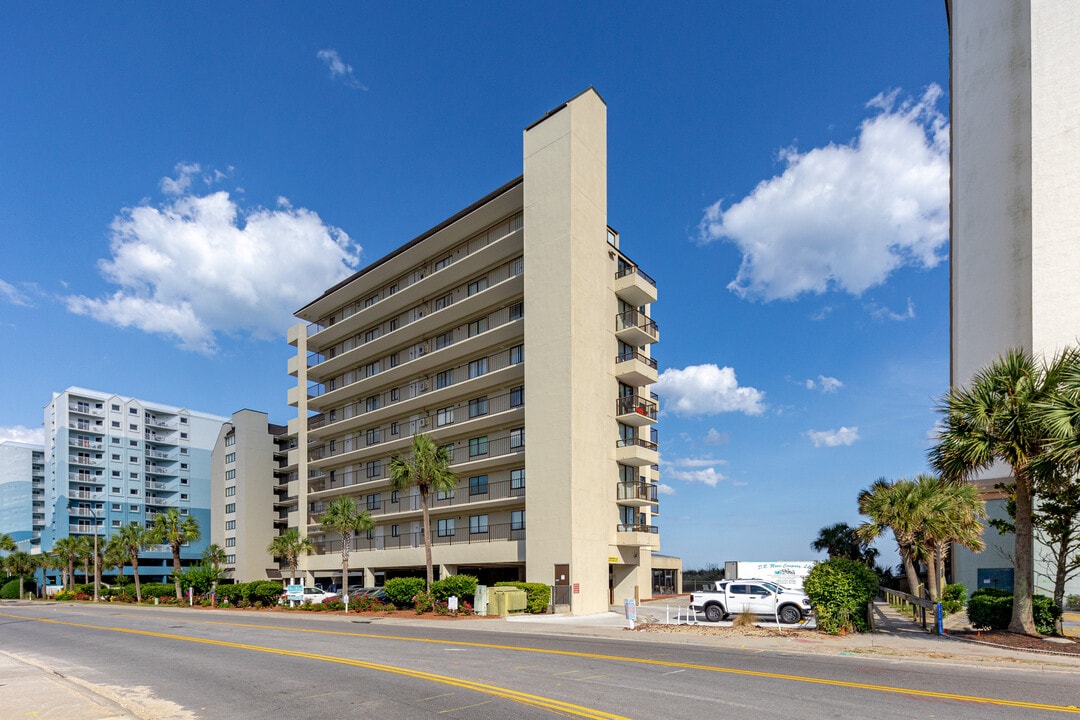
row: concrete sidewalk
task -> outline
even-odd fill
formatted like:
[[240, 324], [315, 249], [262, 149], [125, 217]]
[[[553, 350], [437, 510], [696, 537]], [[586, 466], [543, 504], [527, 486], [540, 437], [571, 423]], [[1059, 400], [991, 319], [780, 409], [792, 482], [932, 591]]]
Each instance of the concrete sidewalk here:
[[0, 705], [3, 709], [3, 716], [9, 718], [49, 718], [53, 720], [137, 720], [137, 716], [130, 713], [86, 683], [60, 675], [47, 668], [9, 655], [0, 650]]

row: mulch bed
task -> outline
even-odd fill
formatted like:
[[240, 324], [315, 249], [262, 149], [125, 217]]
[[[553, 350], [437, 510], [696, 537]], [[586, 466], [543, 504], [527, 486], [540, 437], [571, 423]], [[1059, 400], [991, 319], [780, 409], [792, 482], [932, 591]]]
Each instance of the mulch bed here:
[[1033, 650], [1053, 652], [1080, 656], [1080, 643], [1074, 639], [1057, 637], [1050, 639], [1013, 633], [1006, 630], [984, 630], [982, 631], [949, 631], [949, 635], [956, 638], [974, 641], [1016, 650]]

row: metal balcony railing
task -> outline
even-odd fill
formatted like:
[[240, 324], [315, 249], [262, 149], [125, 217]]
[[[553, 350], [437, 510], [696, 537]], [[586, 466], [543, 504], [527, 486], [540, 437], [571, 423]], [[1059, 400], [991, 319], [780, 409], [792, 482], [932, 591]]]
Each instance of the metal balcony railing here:
[[635, 523], [633, 524], [622, 524], [622, 523], [617, 526], [617, 531], [621, 533], [637, 533], [658, 534], [659, 530], [658, 526], [652, 525]]
[[[441, 536], [436, 529], [431, 539], [434, 546], [457, 545], [525, 540], [526, 534], [525, 524], [506, 523], [486, 526], [484, 532], [473, 532], [467, 527], [446, 531]], [[368, 538], [367, 535], [353, 538], [352, 551], [386, 550], [424, 547], [423, 532], [408, 532], [397, 536], [387, 535]], [[315, 543], [316, 554], [340, 553], [342, 545], [341, 539], [331, 539]]]

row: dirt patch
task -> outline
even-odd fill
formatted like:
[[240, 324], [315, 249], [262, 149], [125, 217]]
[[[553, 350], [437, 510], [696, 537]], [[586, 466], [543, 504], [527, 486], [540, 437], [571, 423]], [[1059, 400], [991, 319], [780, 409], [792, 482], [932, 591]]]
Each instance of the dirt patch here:
[[773, 628], [754, 626], [731, 627], [723, 626], [687, 625], [668, 625], [656, 623], [645, 623], [637, 626], [632, 630], [648, 632], [734, 638], [757, 637], [782, 637], [789, 638], [798, 636], [809, 637], [817, 636], [817, 632], [812, 630], [786, 629], [782, 630]]
[[1005, 648], [1020, 650], [1031, 650], [1046, 651], [1080, 656], [1080, 643], [1072, 639], [1059, 637], [1049, 638], [1012, 633], [1005, 630], [986, 630], [982, 631], [950, 631], [949, 635], [961, 639], [974, 641]]

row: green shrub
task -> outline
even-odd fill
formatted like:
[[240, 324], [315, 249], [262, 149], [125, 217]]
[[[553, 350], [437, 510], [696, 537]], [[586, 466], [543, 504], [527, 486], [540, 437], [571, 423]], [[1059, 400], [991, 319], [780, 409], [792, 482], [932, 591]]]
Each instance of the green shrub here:
[[422, 614], [433, 609], [435, 602], [433, 595], [428, 592], [418, 592], [413, 599], [413, 604], [416, 614]]
[[284, 591], [284, 588], [280, 582], [267, 580], [248, 582], [242, 598], [252, 605], [271, 606], [276, 605], [281, 595]]
[[867, 627], [867, 607], [877, 593], [878, 577], [862, 563], [839, 557], [818, 564], [812, 569], [804, 582], [803, 589], [810, 600], [816, 616], [818, 628], [830, 634], [837, 634], [843, 631], [864, 631]]
[[959, 583], [955, 583], [946, 585], [941, 594], [942, 609], [945, 614], [952, 614], [960, 611], [964, 607], [967, 594], [965, 586]]
[[1012, 597], [1012, 592], [1006, 590], [989, 587], [985, 587], [976, 590], [972, 592], [971, 597], [981, 596], [992, 597]]
[[1075, 594], [1071, 594], [1066, 597], [1065, 603], [1067, 609], [1074, 611], [1080, 610], [1080, 595]]
[[159, 583], [143, 583], [141, 586], [141, 592], [144, 602], [149, 600], [151, 603], [156, 596], [160, 600], [166, 600], [171, 599], [175, 602], [175, 588], [173, 584]]
[[451, 596], [457, 596], [460, 602], [474, 598], [479, 578], [469, 575], [452, 575], [432, 583], [431, 593], [436, 600], [445, 601]]
[[53, 598], [56, 601], [70, 601], [75, 599], [75, 595], [72, 591], [62, 590], [54, 595]]
[[[970, 624], [977, 629], [1006, 629], [1009, 625], [1012, 613], [1013, 596], [996, 590], [992, 592], [974, 592], [968, 604], [968, 616]], [[1050, 597], [1039, 595], [1032, 597], [1033, 609], [1033, 617], [1037, 632], [1044, 635], [1057, 635], [1057, 621], [1061, 615], [1061, 610]]]
[[495, 587], [514, 587], [525, 590], [528, 595], [526, 612], [534, 614], [545, 613], [547, 612], [551, 603], [551, 587], [542, 583], [533, 583], [510, 581], [504, 582], [497, 582]]
[[388, 600], [398, 607], [403, 608], [414, 606], [413, 598], [426, 591], [426, 582], [424, 578], [409, 577], [391, 578], [385, 582], [384, 589]]
[[19, 583], [18, 579], [8, 581], [1, 586], [0, 587], [0, 599], [19, 599]]

